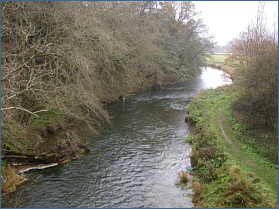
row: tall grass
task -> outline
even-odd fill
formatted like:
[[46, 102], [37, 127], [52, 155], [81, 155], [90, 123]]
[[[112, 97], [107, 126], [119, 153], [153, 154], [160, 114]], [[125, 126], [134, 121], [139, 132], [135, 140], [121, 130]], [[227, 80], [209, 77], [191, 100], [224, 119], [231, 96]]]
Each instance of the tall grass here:
[[2, 166], [1, 164], [1, 196], [11, 192], [15, 191], [17, 186], [26, 180], [25, 176], [20, 175], [16, 174], [16, 169], [11, 167], [8, 163], [8, 165], [3, 164]]

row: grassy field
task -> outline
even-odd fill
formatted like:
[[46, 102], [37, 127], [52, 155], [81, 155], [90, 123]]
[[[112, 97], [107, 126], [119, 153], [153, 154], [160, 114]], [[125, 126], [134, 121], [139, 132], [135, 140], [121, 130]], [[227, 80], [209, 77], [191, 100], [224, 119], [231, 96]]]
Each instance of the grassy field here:
[[[192, 184], [194, 193], [193, 200], [195, 207], [209, 207], [213, 208], [226, 207], [251, 207], [278, 207], [278, 165], [271, 156], [278, 154], [278, 145], [268, 147], [266, 143], [260, 144], [265, 136], [269, 135], [270, 144], [278, 140], [277, 133], [271, 133], [267, 130], [262, 130], [262, 133], [257, 135], [258, 139], [254, 140], [256, 130], [251, 130], [240, 116], [230, 108], [230, 106], [238, 94], [233, 85], [210, 90], [205, 90], [195, 97], [188, 110], [188, 118], [189, 122], [195, 125], [194, 132], [186, 141], [192, 144], [191, 163], [194, 169], [194, 179]], [[271, 149], [275, 146], [276, 149]]]
[[230, 55], [224, 54], [212, 54], [214, 55], [210, 55], [210, 57], [207, 57], [207, 61], [209, 61], [211, 63], [224, 65], [225, 63], [225, 59]]

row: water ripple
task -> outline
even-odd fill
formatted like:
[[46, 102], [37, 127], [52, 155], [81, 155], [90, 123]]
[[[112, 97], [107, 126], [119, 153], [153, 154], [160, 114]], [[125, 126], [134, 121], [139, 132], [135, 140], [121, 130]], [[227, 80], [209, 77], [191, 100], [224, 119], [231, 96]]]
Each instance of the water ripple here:
[[185, 169], [186, 165], [190, 165], [190, 146], [182, 141], [189, 133], [189, 128], [185, 122], [185, 106], [190, 103], [191, 99], [200, 89], [216, 87], [218, 79], [213, 79], [215, 84], [209, 83], [212, 79], [211, 73], [219, 78], [222, 73], [208, 69], [202, 76], [191, 81], [156, 91], [146, 91], [130, 99], [126, 99], [125, 103], [119, 102], [109, 106], [108, 110], [114, 117], [111, 124], [107, 126], [101, 135], [88, 137], [91, 151], [88, 155], [62, 166], [28, 173], [27, 178], [31, 180], [24, 182], [16, 192], [3, 198], [1, 207], [23, 207], [50, 208], [55, 207], [94, 208], [98, 207], [107, 208], [116, 207], [120, 208], [145, 207], [162, 208], [166, 207], [173, 208], [192, 207], [191, 198], [187, 196], [192, 190], [183, 190], [175, 185], [177, 178], [177, 172]]

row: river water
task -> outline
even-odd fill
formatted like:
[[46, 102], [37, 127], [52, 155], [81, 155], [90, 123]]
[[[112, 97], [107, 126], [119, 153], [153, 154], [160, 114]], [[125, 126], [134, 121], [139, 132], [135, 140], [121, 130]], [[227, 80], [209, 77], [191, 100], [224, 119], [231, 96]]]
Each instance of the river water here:
[[187, 82], [174, 85], [164, 89], [145, 91], [138, 94], [132, 98], [128, 98], [123, 102], [117, 102], [107, 107], [113, 118], [111, 124], [98, 136], [92, 135], [88, 137], [90, 153], [67, 164], [43, 170], [26, 173], [28, 180], [18, 187], [15, 192], [6, 196], [2, 199], [2, 207], [47, 208], [59, 207], [64, 208], [94, 208], [98, 207], [107, 208], [140, 207], [163, 208], [180, 208], [193, 207], [190, 196], [192, 189], [183, 189], [175, 185], [178, 173], [190, 164], [190, 146], [183, 141], [189, 135], [189, 127], [185, 123], [186, 107], [201, 89], [213, 88], [232, 82], [223, 78], [221, 71], [207, 67], [203, 69], [202, 75]]

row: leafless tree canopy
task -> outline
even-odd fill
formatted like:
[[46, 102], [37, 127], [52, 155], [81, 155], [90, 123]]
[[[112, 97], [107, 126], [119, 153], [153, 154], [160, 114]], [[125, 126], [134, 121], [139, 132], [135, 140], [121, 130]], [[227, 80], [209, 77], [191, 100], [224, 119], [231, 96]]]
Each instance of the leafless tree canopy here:
[[1, 130], [2, 142], [11, 147], [24, 150], [33, 149], [41, 140], [40, 130], [65, 129], [70, 122], [74, 121], [86, 124], [94, 130], [104, 122], [109, 120], [108, 114], [103, 107], [103, 103], [114, 101], [120, 96], [138, 90], [146, 88], [155, 83], [162, 84], [192, 77], [200, 73], [199, 67], [203, 60], [204, 55], [212, 48], [211, 38], [204, 36], [206, 29], [201, 20], [196, 18], [193, 2], [141, 2], [95, 1], [91, 2], [13, 1], [1, 1], [1, 104]]

